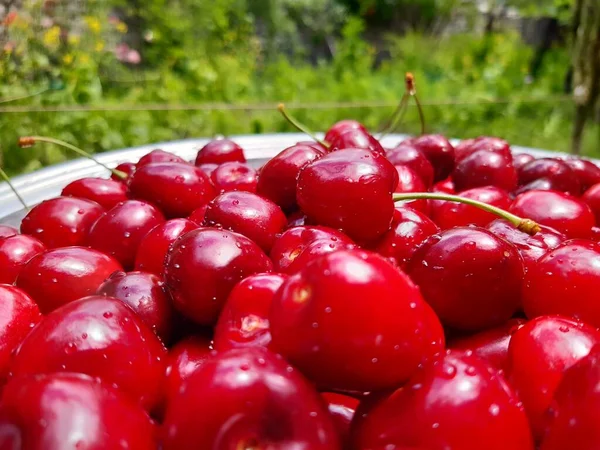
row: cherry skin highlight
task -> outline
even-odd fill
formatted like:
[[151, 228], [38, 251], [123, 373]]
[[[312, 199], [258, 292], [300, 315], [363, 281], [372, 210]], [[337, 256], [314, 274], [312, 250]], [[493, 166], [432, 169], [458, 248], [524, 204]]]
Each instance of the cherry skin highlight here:
[[116, 180], [90, 177], [91, 178], [83, 178], [73, 181], [63, 188], [60, 196], [68, 197], [72, 197], [85, 199], [93, 201], [97, 203], [105, 209], [109, 209], [121, 202], [127, 200], [127, 188], [125, 184]]
[[210, 178], [217, 192], [240, 191], [256, 192], [258, 177], [256, 170], [245, 163], [239, 162], [227, 162], [220, 165], [212, 172]]
[[232, 141], [227, 139], [218, 139], [209, 142], [198, 151], [195, 161], [195, 165], [198, 166], [202, 164], [216, 164], [218, 165], [227, 162], [246, 162], [243, 150], [239, 145]]
[[329, 412], [334, 422], [334, 424], [341, 439], [343, 449], [352, 449], [352, 442], [350, 438], [350, 429], [351, 423], [359, 403], [357, 399], [346, 395], [326, 392], [321, 394], [327, 404]]
[[37, 239], [28, 235], [18, 235], [5, 238], [0, 238], [0, 283], [13, 284], [16, 280], [23, 267], [30, 259], [46, 250], [45, 245]]

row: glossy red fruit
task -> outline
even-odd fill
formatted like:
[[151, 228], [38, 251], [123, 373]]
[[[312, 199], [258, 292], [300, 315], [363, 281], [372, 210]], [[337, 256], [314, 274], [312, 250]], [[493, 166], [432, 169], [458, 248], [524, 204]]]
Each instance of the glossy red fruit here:
[[297, 209], [296, 194], [296, 188], [298, 175], [301, 169], [314, 160], [324, 155], [327, 152], [308, 145], [298, 145], [298, 144], [284, 150], [280, 153], [271, 159], [262, 167], [258, 181], [256, 192], [263, 197], [269, 199], [281, 207], [284, 211], [289, 212]]
[[455, 164], [455, 153], [454, 148], [447, 138], [441, 135], [423, 135], [412, 140], [410, 144], [423, 152], [434, 168], [434, 181], [440, 181], [445, 179], [451, 174]]
[[258, 177], [256, 170], [251, 167], [247, 164], [242, 162], [227, 162], [222, 164], [211, 173], [211, 179], [217, 192], [238, 191], [256, 192]]
[[582, 199], [590, 208], [595, 216], [596, 224], [600, 224], [600, 183], [593, 185], [588, 189], [585, 192], [582, 197]]
[[83, 178], [73, 181], [63, 188], [61, 195], [67, 197], [72, 197], [81, 198], [93, 201], [97, 203], [105, 209], [109, 209], [113, 207], [119, 202], [127, 200], [127, 186], [122, 182], [110, 179], [96, 178], [88, 177], [90, 178]]
[[239, 192], [233, 191], [221, 194], [208, 204], [205, 214], [204, 225], [212, 227], [222, 228], [240, 233], [258, 244], [265, 252], [269, 252], [275, 240], [287, 227], [287, 219], [281, 208], [271, 201], [249, 192]]
[[452, 174], [452, 178], [457, 192], [478, 187], [489, 186], [494, 186], [509, 192], [513, 191], [517, 186], [517, 174], [512, 163], [512, 157], [486, 150], [479, 150], [458, 162]]
[[10, 370], [13, 377], [36, 374], [58, 372], [74, 372], [96, 377], [109, 384], [113, 384], [149, 411], [158, 406], [161, 396], [161, 387], [164, 375], [164, 359], [167, 352], [160, 341], [133, 311], [120, 300], [101, 296], [90, 296], [67, 304], [47, 315], [29, 334], [20, 345], [11, 363]]
[[448, 343], [448, 347], [453, 350], [470, 351], [476, 356], [486, 362], [491, 366], [498, 370], [506, 371], [508, 367], [508, 351], [509, 345], [512, 335], [524, 325], [527, 321], [524, 319], [511, 319], [500, 326], [476, 333], [472, 335], [459, 338], [453, 340]]
[[139, 200], [129, 200], [119, 204], [99, 217], [90, 230], [88, 235], [87, 244], [93, 248], [112, 256], [120, 262], [126, 270], [133, 267], [135, 258], [140, 242], [147, 232], [159, 224], [165, 221], [163, 214], [153, 205]]
[[198, 224], [188, 219], [178, 218], [180, 219], [172, 219], [157, 225], [148, 232], [141, 240], [137, 250], [134, 266], [136, 270], [155, 274], [162, 277], [164, 270], [164, 264], [167, 253], [172, 243], [187, 232], [199, 228]]
[[[294, 273], [310, 259], [317, 255], [324, 254], [354, 246], [353, 241], [340, 231], [331, 228], [318, 226], [298, 226], [287, 229], [282, 235], [278, 237], [273, 246], [269, 255], [273, 262], [275, 272], [288, 273]], [[297, 261], [304, 251], [307, 251], [307, 256]], [[307, 261], [302, 262], [303, 259]]]
[[217, 354], [191, 375], [180, 394], [169, 403], [165, 416], [163, 450], [274, 448], [304, 448], [314, 450], [336, 450], [340, 448], [334, 425], [322, 400], [312, 386], [280, 357], [260, 348], [245, 348]]
[[442, 361], [427, 365], [406, 384], [388, 397], [376, 402], [353, 430], [352, 435], [355, 449], [416, 449], [439, 450], [451, 449], [470, 450], [534, 450], [526, 415], [514, 391], [493, 369], [474, 355], [458, 352], [449, 352]]
[[248, 277], [239, 282], [232, 290], [227, 299], [222, 310], [215, 328], [214, 339], [214, 348], [218, 351], [224, 351], [233, 348], [252, 346], [268, 347], [271, 341], [269, 325], [269, 313], [273, 298], [276, 292], [286, 279], [287, 275], [275, 274], [257, 274]]
[[15, 228], [11, 226], [5, 225], [0, 225], [0, 239], [10, 237], [19, 234], [19, 231]]
[[509, 143], [502, 139], [496, 137], [480, 136], [480, 137], [473, 139], [461, 141], [455, 149], [456, 161], [458, 162], [476, 152], [480, 150], [490, 151], [504, 156], [510, 158], [512, 153]]
[[136, 165], [136, 170], [148, 164], [155, 163], [171, 162], [174, 163], [187, 163], [184, 159], [179, 156], [169, 152], [164, 151], [160, 149], [155, 149], [140, 158], [140, 159]]
[[0, 386], [3, 386], [6, 380], [11, 354], [37, 323], [42, 320], [42, 316], [36, 303], [22, 290], [14, 286], [5, 284], [0, 284]]
[[519, 216], [529, 218], [540, 224], [545, 225], [562, 233], [569, 238], [588, 237], [591, 229], [596, 223], [592, 211], [586, 203], [579, 199], [564, 193], [549, 191], [528, 191], [517, 196], [510, 208], [510, 212]]
[[[476, 207], [461, 203], [445, 201], [432, 201], [430, 204], [430, 216], [441, 229], [448, 229], [460, 226], [472, 225], [484, 227], [497, 218], [495, 214], [490, 213]], [[507, 192], [499, 188], [492, 186], [484, 186], [462, 191], [459, 195], [462, 197], [478, 201], [506, 210], [511, 206], [511, 200]]]
[[[399, 181], [397, 186], [393, 192], [400, 193], [423, 192], [427, 191], [427, 188], [416, 172], [407, 166], [395, 166], [398, 174]], [[408, 206], [414, 209], [427, 213], [429, 209], [427, 200], [415, 200], [411, 201], [403, 202], [403, 206]]]
[[329, 412], [332, 418], [337, 431], [342, 443], [342, 449], [352, 449], [352, 442], [350, 438], [350, 426], [357, 407], [359, 402], [356, 398], [341, 394], [328, 392], [321, 394], [327, 404]]
[[43, 202], [32, 208], [21, 222], [21, 232], [35, 237], [45, 244], [49, 248], [54, 248], [84, 244], [90, 229], [95, 222], [106, 210], [95, 202], [85, 199], [66, 197], [57, 197]]
[[217, 139], [209, 142], [198, 151], [195, 161], [195, 165], [198, 166], [202, 164], [216, 164], [218, 165], [227, 162], [246, 162], [243, 150], [238, 144], [228, 139]]
[[197, 166], [200, 169], [210, 178], [210, 176], [214, 170], [218, 167], [218, 164], [208, 163], [204, 164], [201, 164]]
[[124, 180], [122, 177], [115, 174], [111, 174], [111, 179], [124, 183], [128, 180], [129, 176], [134, 172], [136, 168], [136, 164], [132, 162], [124, 162], [117, 165], [115, 169], [125, 174], [126, 178]]
[[408, 167], [417, 173], [427, 188], [431, 187], [433, 185], [434, 177], [434, 170], [432, 165], [422, 151], [411, 145], [401, 143], [394, 148], [387, 151], [386, 156], [390, 162], [396, 166], [400, 165]]
[[340, 134], [346, 131], [354, 129], [360, 130], [366, 132], [366, 128], [360, 122], [353, 120], [342, 120], [337, 122], [329, 128], [325, 135], [325, 141], [329, 143], [336, 139]]
[[208, 204], [200, 207], [193, 211], [188, 217], [189, 220], [195, 223], [199, 226], [203, 224], [205, 216], [206, 211]]
[[451, 194], [456, 194], [456, 190], [455, 189], [454, 184], [451, 178], [449, 178], [435, 184], [432, 188], [432, 192], [443, 192]]
[[158, 276], [143, 272], [115, 272], [97, 289], [97, 294], [115, 298], [128, 305], [157, 336], [165, 343], [169, 343], [172, 335], [175, 313], [168, 294], [164, 288], [164, 284]]
[[300, 208], [312, 222], [345, 231], [352, 239], [363, 242], [376, 239], [390, 228], [394, 207], [391, 195], [398, 182], [398, 175], [396, 169], [384, 156], [359, 149], [348, 149], [332, 152], [309, 164], [301, 171], [298, 179], [297, 198]]
[[393, 260], [400, 268], [405, 269], [408, 262], [417, 249], [419, 245], [425, 241], [428, 237], [439, 232], [439, 228], [434, 222], [421, 212], [409, 208], [397, 207], [394, 216], [391, 229], [382, 236], [371, 249], [382, 255]]
[[83, 375], [70, 373], [56, 374], [21, 377], [12, 381], [3, 392], [0, 410], [0, 448], [7, 449], [49, 450], [80, 449], [97, 450], [126, 448], [140, 450], [151, 450], [156, 449], [155, 426], [145, 411], [120, 392], [109, 385]]
[[234, 232], [205, 228], [201, 228], [187, 233], [175, 242], [166, 259], [164, 278], [172, 296], [175, 307], [187, 317], [202, 325], [214, 325], [226, 299], [237, 282], [252, 274], [272, 271], [272, 262], [256, 244], [246, 237]]
[[536, 158], [532, 155], [527, 153], [515, 153], [517, 154], [513, 154], [513, 165], [517, 171], [517, 174], [519, 174], [520, 169], [526, 165], [528, 163], [534, 160]]
[[588, 160], [575, 157], [569, 157], [563, 161], [572, 169], [581, 185], [582, 191], [589, 189], [594, 184], [600, 183], [600, 167]]
[[568, 193], [574, 195], [580, 195], [582, 187], [576, 173], [563, 161], [553, 158], [540, 158], [532, 161], [520, 168], [518, 175], [519, 179], [519, 184], [522, 186], [537, 180], [544, 179], [548, 180], [554, 190]]
[[13, 284], [16, 280], [24, 265], [37, 254], [44, 252], [46, 248], [42, 242], [35, 238], [28, 235], [18, 235], [5, 238], [0, 238], [0, 283]]
[[275, 295], [269, 317], [272, 337], [272, 348], [280, 353], [320, 387], [324, 389], [366, 392], [394, 387], [407, 380], [417, 367], [443, 350], [444, 338], [440, 323], [431, 309], [423, 300], [418, 290], [406, 275], [381, 256], [374, 253], [357, 250], [341, 250], [318, 258], [285, 281]]
[[413, 256], [406, 271], [419, 287], [424, 298], [434, 309], [444, 325], [460, 330], [475, 331], [499, 325], [507, 321], [517, 310], [521, 302], [521, 292], [524, 272], [522, 259], [515, 247], [485, 229], [474, 227], [457, 227], [433, 236], [426, 240]]
[[330, 151], [333, 151], [347, 149], [361, 149], [368, 150], [373, 153], [385, 155], [385, 150], [377, 139], [367, 132], [356, 128], [348, 129], [341, 132], [330, 141], [326, 141], [330, 144]]
[[65, 247], [44, 252], [33, 257], [21, 270], [16, 282], [17, 286], [29, 294], [38, 305], [43, 313], [47, 313], [65, 304], [94, 293], [100, 284], [114, 272], [122, 270], [121, 265], [113, 258], [98, 251], [82, 247]]
[[531, 320], [514, 333], [509, 345], [507, 374], [512, 385], [516, 390], [526, 410], [534, 437], [538, 440], [542, 437], [545, 426], [545, 413], [550, 405], [554, 392], [566, 370], [587, 355], [594, 346], [600, 342], [600, 331], [589, 325], [559, 316], [542, 316]]
[[571, 240], [563, 243], [538, 260], [538, 264], [532, 265], [526, 275], [523, 302], [526, 315], [530, 318], [551, 314], [559, 314], [579, 319], [600, 328], [600, 304], [597, 300], [597, 293], [600, 288], [600, 244], [585, 240]]

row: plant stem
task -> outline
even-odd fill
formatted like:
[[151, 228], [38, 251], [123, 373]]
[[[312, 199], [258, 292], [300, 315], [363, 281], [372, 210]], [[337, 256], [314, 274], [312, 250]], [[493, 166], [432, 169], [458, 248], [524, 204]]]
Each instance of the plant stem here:
[[28, 206], [25, 202], [12, 183], [9, 176], [8, 176], [4, 170], [0, 168], [0, 178], [4, 180], [15, 195], [26, 211], [30, 210]]
[[325, 148], [329, 150], [330, 146], [327, 142], [316, 137], [314, 133], [296, 119], [294, 118], [287, 112], [283, 103], [278, 104], [278, 110], [287, 121], [296, 128], [300, 131], [306, 134]]

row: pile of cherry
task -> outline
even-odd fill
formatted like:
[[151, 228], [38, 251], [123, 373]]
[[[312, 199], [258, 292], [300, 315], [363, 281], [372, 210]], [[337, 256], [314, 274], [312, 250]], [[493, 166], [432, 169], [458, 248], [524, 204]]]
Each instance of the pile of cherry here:
[[[32, 450], [76, 449], [253, 450], [345, 449], [366, 450], [521, 450], [600, 449], [600, 243], [600, 168], [583, 159], [540, 158], [512, 152], [507, 141], [489, 136], [464, 141], [455, 147], [441, 135], [422, 135], [386, 149], [356, 121], [341, 121], [328, 130], [324, 143], [304, 141], [282, 151], [257, 170], [247, 163], [241, 146], [227, 139], [212, 141], [200, 149], [193, 164], [163, 150], [154, 150], [135, 162], [120, 164], [110, 179], [82, 178], [67, 185], [60, 196], [36, 205], [26, 214], [19, 231], [2, 225], [0, 235], [0, 448]], [[460, 200], [471, 200], [500, 208], [493, 211]]]

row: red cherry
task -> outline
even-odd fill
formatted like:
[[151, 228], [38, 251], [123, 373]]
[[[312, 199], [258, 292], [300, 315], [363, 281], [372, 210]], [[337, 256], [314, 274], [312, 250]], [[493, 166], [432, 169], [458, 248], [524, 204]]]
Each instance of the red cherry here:
[[75, 197], [90, 200], [97, 203], [104, 208], [109, 209], [113, 207], [119, 202], [127, 200], [127, 189], [125, 184], [116, 180], [99, 178], [81, 178], [70, 183], [62, 189], [61, 195], [67, 197]]
[[[454, 148], [447, 138], [441, 135], [423, 135], [410, 141], [411, 145], [423, 152], [434, 168], [434, 180], [439, 181], [443, 180], [451, 174], [455, 164], [455, 155]], [[407, 145], [409, 142], [404, 141]]]
[[584, 191], [595, 184], [600, 183], [600, 167], [588, 160], [575, 157], [569, 157], [563, 161], [567, 165], [572, 169], [581, 185], [582, 190]]
[[549, 252], [538, 260], [537, 264], [531, 266], [526, 274], [523, 301], [526, 316], [532, 318], [543, 315], [558, 314], [577, 318], [600, 328], [600, 304], [597, 300], [597, 293], [600, 288], [600, 245], [587, 240], [572, 240], [565, 242]]
[[211, 325], [216, 323], [218, 316], [227, 297], [237, 282], [252, 274], [272, 271], [272, 262], [254, 242], [244, 236], [230, 231], [201, 228], [187, 233], [174, 243], [166, 259], [164, 277], [174, 302], [175, 307], [187, 317], [200, 324]]
[[476, 356], [485, 361], [491, 366], [498, 370], [506, 371], [508, 367], [508, 351], [509, 345], [512, 335], [527, 322], [523, 319], [512, 319], [497, 327], [482, 331], [472, 335], [455, 339], [448, 343], [448, 347], [453, 350], [471, 351]]
[[164, 372], [164, 358], [167, 352], [159, 340], [134, 312], [120, 300], [99, 296], [90, 296], [67, 304], [49, 314], [31, 331], [18, 348], [10, 367], [12, 376], [16, 377], [24, 375], [58, 372], [75, 372], [97, 377], [106, 383], [113, 384], [149, 411], [155, 408], [160, 400], [160, 390]]
[[241, 281], [232, 289], [216, 324], [214, 338], [214, 346], [217, 351], [223, 351], [239, 347], [255, 346], [268, 347], [271, 340], [268, 317], [273, 297], [287, 277], [286, 275], [274, 274], [256, 274], [248, 277]]
[[376, 239], [390, 228], [394, 207], [391, 195], [398, 182], [398, 175], [396, 169], [384, 156], [359, 149], [346, 149], [330, 153], [312, 162], [301, 171], [298, 179], [297, 198], [300, 207], [310, 220], [318, 224], [340, 229], [347, 233], [351, 238], [361, 242]]
[[441, 450], [450, 448], [464, 450], [534, 450], [526, 416], [516, 395], [503, 378], [477, 357], [462, 352], [449, 352], [442, 361], [427, 365], [421, 370], [404, 386], [389, 396], [375, 403], [353, 430], [352, 435], [355, 449], [383, 449], [387, 448]]
[[68, 373], [54, 373], [49, 375], [21, 377], [12, 381], [3, 392], [0, 410], [1, 447], [8, 449], [49, 450], [79, 449], [94, 450], [126, 448], [141, 450], [152, 450], [156, 448], [155, 426], [144, 410], [114, 388], [84, 375]]
[[456, 189], [455, 191], [454, 183], [451, 178], [447, 179], [439, 182], [434, 185], [432, 189], [432, 192], [441, 192], [451, 194], [456, 194]]
[[53, 248], [84, 244], [90, 229], [94, 223], [105, 211], [98, 203], [89, 200], [67, 197], [57, 197], [43, 202], [32, 208], [21, 222], [21, 233], [36, 237], [49, 248]]
[[545, 424], [545, 413], [550, 405], [554, 392], [566, 370], [587, 355], [594, 346], [600, 342], [600, 332], [593, 327], [564, 317], [556, 316], [542, 316], [529, 321], [513, 334], [509, 344], [507, 373], [511, 384], [516, 390], [525, 407], [534, 436], [538, 440], [542, 437]]
[[413, 281], [419, 286], [424, 298], [436, 312], [443, 324], [459, 330], [474, 331], [499, 325], [507, 321], [517, 310], [521, 301], [521, 291], [523, 279], [523, 264], [522, 259], [515, 247], [485, 229], [473, 227], [457, 227], [432, 236], [423, 243], [413, 256], [407, 268], [408, 273]]
[[210, 179], [212, 172], [220, 165], [211, 163], [207, 163], [205, 164], [201, 164], [197, 166], [200, 170], [202, 170]]
[[330, 127], [330, 128], [325, 135], [325, 141], [330, 143], [338, 137], [338, 136], [346, 131], [354, 129], [359, 130], [366, 132], [366, 128], [360, 122], [353, 120], [341, 120]]
[[359, 402], [357, 399], [346, 395], [335, 393], [322, 393], [321, 395], [327, 403], [328, 409], [342, 442], [342, 448], [347, 449], [352, 449], [352, 442], [350, 439], [350, 426], [357, 407]]
[[[491, 222], [495, 220], [497, 216], [493, 214], [476, 207], [461, 203], [441, 201], [431, 201], [431, 218], [443, 229], [448, 229], [460, 226], [473, 225], [484, 227]], [[507, 192], [499, 188], [492, 186], [484, 186], [462, 191], [459, 196], [479, 201], [505, 210], [510, 207], [511, 200]]]
[[405, 269], [406, 265], [421, 243], [430, 236], [439, 232], [438, 226], [426, 216], [420, 212], [407, 208], [397, 207], [394, 216], [391, 229], [382, 236], [372, 248], [378, 253], [393, 260], [400, 268]]
[[359, 250], [342, 250], [318, 257], [286, 280], [275, 295], [269, 317], [273, 347], [319, 386], [325, 389], [363, 392], [394, 387], [407, 380], [420, 364], [442, 351], [444, 344], [443, 331], [437, 318], [408, 277], [379, 255]]
[[204, 221], [206, 210], [208, 206], [208, 204], [207, 204], [198, 208], [191, 213], [188, 217], [189, 220], [195, 223], [200, 226], [204, 223]]
[[179, 218], [181, 219], [172, 219], [157, 225], [148, 232], [140, 241], [136, 254], [134, 267], [137, 270], [150, 273], [160, 276], [164, 273], [164, 264], [167, 253], [172, 243], [187, 232], [198, 228], [199, 226], [191, 220]]
[[228, 162], [222, 164], [212, 172], [211, 179], [217, 191], [217, 192], [236, 191], [241, 191], [256, 192], [257, 182], [258, 177], [256, 171], [246, 163], [238, 162]]
[[502, 139], [495, 137], [482, 136], [475, 139], [462, 141], [455, 149], [456, 161], [459, 162], [474, 153], [480, 150], [490, 151], [494, 153], [500, 154], [511, 160], [511, 155], [512, 155], [510, 146], [508, 142]]
[[141, 319], [164, 343], [170, 342], [174, 319], [174, 311], [170, 299], [163, 286], [164, 284], [158, 276], [149, 273], [139, 272], [114, 272], [97, 290], [96, 294], [115, 298], [127, 304]]
[[536, 158], [532, 155], [527, 153], [515, 153], [517, 154], [513, 154], [513, 165], [517, 171], [517, 175], [523, 166], [524, 167], [527, 163], [528, 163], [534, 160]]
[[29, 294], [36, 302], [43, 313], [47, 313], [65, 304], [94, 293], [103, 281], [116, 271], [122, 270], [120, 264], [111, 257], [93, 249], [81, 247], [65, 247], [44, 252], [33, 257], [22, 269], [15, 284]]
[[261, 348], [244, 348], [217, 354], [191, 375], [180, 394], [168, 404], [164, 425], [163, 450], [276, 448], [304, 448], [314, 450], [336, 450], [340, 448], [334, 425], [319, 395], [302, 376], [279, 357]]
[[410, 145], [403, 143], [401, 143], [394, 148], [387, 151], [386, 155], [389, 161], [396, 166], [401, 165], [409, 167], [417, 173], [427, 188], [431, 187], [433, 185], [434, 177], [434, 170], [432, 165], [429, 160], [422, 151]]
[[269, 252], [277, 236], [287, 228], [287, 218], [281, 209], [271, 201], [249, 192], [237, 192], [233, 191], [221, 194], [208, 204], [205, 215], [204, 226], [224, 228], [241, 234], [252, 240], [262, 248], [265, 252]]
[[171, 162], [174, 163], [187, 163], [184, 159], [175, 154], [158, 149], [155, 149], [140, 158], [140, 159], [136, 165], [136, 170], [148, 164], [155, 163]]
[[[426, 186], [415, 171], [406, 166], [395, 166], [398, 174], [399, 181], [397, 186], [393, 192], [399, 193], [418, 192], [423, 192], [427, 190]], [[428, 202], [425, 200], [413, 200], [415, 201], [404, 202], [404, 206], [409, 206], [414, 209], [427, 213], [429, 210]]]
[[600, 183], [599, 183], [592, 186], [583, 194], [582, 199], [591, 209], [595, 217], [597, 224], [600, 224]]
[[135, 200], [129, 200], [119, 204], [99, 217], [90, 230], [86, 243], [91, 247], [104, 252], [114, 257], [127, 269], [133, 267], [136, 254], [140, 242], [147, 232], [159, 224], [164, 222], [165, 218], [157, 208], [146, 202]]
[[530, 191], [540, 190], [555, 191], [560, 191], [554, 184], [552, 180], [546, 177], [543, 177], [530, 182], [520, 187], [513, 192], [514, 195], [518, 195]]
[[509, 192], [514, 190], [517, 185], [517, 174], [512, 163], [512, 157], [486, 150], [479, 150], [458, 162], [452, 174], [452, 178], [457, 192], [473, 188], [487, 186], [494, 186]]
[[328, 227], [312, 226], [297, 226], [288, 229], [276, 239], [270, 253], [270, 256], [273, 262], [275, 271], [285, 273], [293, 273], [306, 263], [296, 262], [305, 250], [309, 255], [302, 259], [308, 260], [317, 254], [324, 254], [333, 252], [343, 248], [348, 248], [354, 246], [353, 241], [340, 231]]
[[313, 140], [307, 140], [305, 141], [300, 141], [295, 144], [298, 145], [302, 146], [306, 145], [312, 147], [320, 153], [327, 153], [328, 149], [324, 146], [317, 142]]
[[19, 234], [19, 231], [15, 228], [11, 226], [5, 225], [0, 225], [0, 239], [10, 237]]
[[595, 218], [589, 206], [581, 200], [564, 193], [549, 191], [528, 191], [517, 196], [510, 208], [510, 212], [520, 216], [529, 218], [540, 224], [550, 227], [564, 234], [569, 238], [585, 237], [589, 236], [591, 228], [595, 225]]
[[246, 162], [243, 150], [239, 145], [232, 141], [227, 139], [217, 139], [209, 142], [198, 151], [195, 161], [195, 165], [198, 166], [202, 164], [217, 164], [217, 165], [228, 162]]
[[532, 161], [521, 167], [518, 174], [519, 184], [523, 186], [540, 179], [546, 179], [551, 185], [554, 190], [569, 193], [573, 195], [581, 195], [581, 184], [577, 176], [576, 172], [571, 169], [566, 163], [560, 160], [552, 158], [540, 158]]
[[278, 205], [285, 211], [292, 211], [297, 208], [296, 197], [296, 182], [300, 170], [312, 161], [327, 153], [312, 146], [304, 145], [295, 145], [286, 149], [271, 159], [262, 167], [257, 186], [256, 192], [263, 197], [269, 199]]
[[126, 177], [125, 179], [115, 174], [116, 173], [111, 174], [111, 179], [121, 182], [126, 182], [131, 174], [136, 170], [136, 164], [131, 162], [125, 162], [118, 164], [115, 168], [115, 170], [124, 173]]
[[28, 235], [17, 235], [5, 238], [0, 238], [0, 283], [13, 284], [16, 280], [24, 265], [32, 258], [36, 255], [46, 250], [44, 244], [37, 239]]
[[350, 128], [352, 129], [347, 129], [337, 134], [331, 141], [327, 141], [330, 145], [330, 151], [333, 151], [347, 149], [361, 149], [368, 150], [373, 153], [385, 155], [385, 150], [377, 139], [367, 132], [356, 128]]

